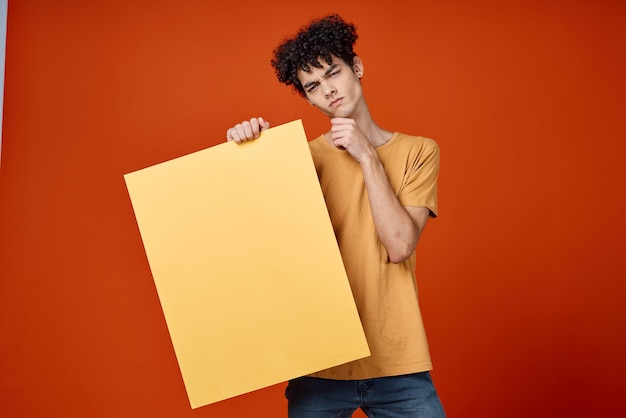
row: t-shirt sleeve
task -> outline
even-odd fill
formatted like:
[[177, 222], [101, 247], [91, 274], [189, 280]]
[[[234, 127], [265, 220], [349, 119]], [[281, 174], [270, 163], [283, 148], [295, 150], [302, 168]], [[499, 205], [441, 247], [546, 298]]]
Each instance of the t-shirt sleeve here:
[[411, 153], [411, 160], [407, 163], [407, 168], [398, 197], [403, 206], [410, 206], [425, 207], [430, 210], [431, 216], [436, 217], [438, 213], [437, 181], [439, 172], [440, 158], [439, 148], [436, 142], [432, 140], [424, 138], [423, 144], [413, 149]]

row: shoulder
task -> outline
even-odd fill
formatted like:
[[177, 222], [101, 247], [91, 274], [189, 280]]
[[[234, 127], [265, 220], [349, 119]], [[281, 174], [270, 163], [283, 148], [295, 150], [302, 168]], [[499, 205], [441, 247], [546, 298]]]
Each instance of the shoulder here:
[[318, 152], [323, 149], [324, 143], [325, 142], [326, 142], [324, 135], [320, 135], [320, 136], [308, 142], [310, 150], [313, 151], [318, 151]]
[[390, 153], [397, 155], [405, 155], [411, 159], [421, 159], [439, 155], [439, 147], [436, 141], [428, 137], [412, 135], [396, 132], [388, 145]]
[[322, 135], [308, 142], [310, 152], [315, 165], [317, 170], [319, 171], [324, 160], [328, 159], [329, 155], [330, 149], [324, 135]]
[[437, 142], [433, 139], [427, 137], [421, 136], [412, 135], [401, 133], [396, 133], [396, 138], [395, 142], [407, 146], [428, 149], [438, 149], [439, 147]]
[[335, 159], [340, 156], [342, 156], [346, 153], [338, 149], [329, 143], [324, 134], [308, 142], [310, 151], [314, 159]]

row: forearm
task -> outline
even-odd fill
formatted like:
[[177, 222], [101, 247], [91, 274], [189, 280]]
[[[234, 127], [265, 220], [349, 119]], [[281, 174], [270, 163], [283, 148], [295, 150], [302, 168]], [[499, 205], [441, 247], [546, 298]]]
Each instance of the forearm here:
[[419, 227], [398, 199], [391, 187], [383, 166], [377, 155], [372, 154], [360, 162], [362, 169], [369, 200], [372, 215], [377, 235], [388, 253], [391, 263], [399, 263], [409, 258], [414, 252], [418, 242], [420, 234]]

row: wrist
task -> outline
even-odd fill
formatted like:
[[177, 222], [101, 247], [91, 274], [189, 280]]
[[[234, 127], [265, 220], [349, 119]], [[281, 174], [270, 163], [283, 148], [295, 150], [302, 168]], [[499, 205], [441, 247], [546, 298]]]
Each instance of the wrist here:
[[372, 149], [367, 152], [364, 153], [359, 160], [360, 165], [365, 169], [366, 168], [372, 167], [378, 164], [380, 164], [380, 160], [378, 156], [378, 155], [374, 149]]

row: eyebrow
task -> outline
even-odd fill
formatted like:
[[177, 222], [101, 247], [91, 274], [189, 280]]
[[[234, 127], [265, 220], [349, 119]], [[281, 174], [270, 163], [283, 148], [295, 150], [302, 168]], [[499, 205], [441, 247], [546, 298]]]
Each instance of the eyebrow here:
[[[322, 79], [323, 79], [327, 78], [329, 74], [333, 72], [339, 65], [340, 64], [334, 64], [327, 68]], [[306, 89], [313, 86], [317, 84], [321, 81], [310, 81], [303, 85], [303, 88]]]

